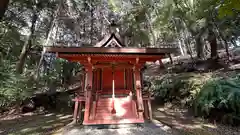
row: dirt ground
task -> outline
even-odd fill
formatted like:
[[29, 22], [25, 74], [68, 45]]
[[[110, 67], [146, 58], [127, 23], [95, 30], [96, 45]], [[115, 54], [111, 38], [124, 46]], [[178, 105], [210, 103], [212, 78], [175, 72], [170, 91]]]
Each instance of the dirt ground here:
[[39, 114], [33, 113], [29, 113], [22, 115], [15, 115], [1, 116], [0, 121], [0, 134], [3, 135], [46, 135], [61, 134], [61, 129], [72, 121], [72, 114], [66, 113], [52, 113], [48, 112], [50, 113]]
[[233, 127], [225, 125], [215, 123], [211, 123], [201, 118], [197, 118], [193, 116], [192, 112], [185, 108], [180, 108], [179, 106], [175, 106], [170, 103], [169, 104], [165, 104], [164, 106], [153, 105], [153, 116], [155, 120], [159, 121], [164, 124], [175, 130], [179, 135], [239, 135], [240, 133], [240, 129], [237, 127]]
[[[181, 109], [177, 107], [173, 107], [170, 105], [161, 106], [153, 105], [153, 114], [154, 120], [151, 122], [156, 125], [160, 125], [159, 127], [167, 129], [172, 131], [177, 135], [240, 135], [240, 129], [232, 127], [217, 124], [213, 124], [205, 121], [202, 119], [193, 117], [186, 109]], [[65, 113], [50, 112], [41, 114], [34, 113], [30, 113], [19, 115], [14, 115], [0, 116], [0, 134], [3, 135], [60, 135], [64, 133], [64, 129], [69, 126], [65, 126], [72, 122], [72, 116], [71, 112], [69, 113]], [[79, 125], [79, 129], [83, 127]]]

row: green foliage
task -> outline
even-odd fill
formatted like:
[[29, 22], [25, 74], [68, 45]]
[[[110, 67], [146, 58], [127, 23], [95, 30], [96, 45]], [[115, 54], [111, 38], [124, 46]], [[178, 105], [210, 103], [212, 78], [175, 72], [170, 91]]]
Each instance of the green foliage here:
[[228, 16], [232, 16], [238, 12], [240, 11], [240, 4], [239, 0], [225, 0], [220, 4], [219, 15], [221, 17]]
[[178, 100], [180, 102], [184, 102], [184, 104], [192, 105], [192, 101], [194, 100], [196, 96], [199, 92], [202, 86], [206, 81], [209, 77], [207, 75], [203, 76], [199, 74], [195, 74], [191, 73], [188, 74], [184, 73], [182, 74], [168, 74], [160, 79], [155, 79], [153, 87], [155, 96], [162, 98], [165, 102], [174, 100]]
[[238, 76], [233, 76], [235, 77], [220, 79], [214, 79], [205, 84], [202, 88], [199, 94], [198, 94], [194, 103], [194, 109], [196, 114], [208, 117], [214, 117], [214, 111], [216, 111], [221, 114], [221, 119], [219, 120], [224, 120], [224, 123], [227, 117], [228, 122], [232, 123], [235, 120], [240, 120], [240, 77]]
[[27, 79], [24, 75], [19, 75], [14, 73], [15, 66], [14, 68], [13, 64], [8, 61], [2, 61], [0, 62], [2, 66], [0, 68], [0, 109], [4, 108], [2, 107], [7, 107], [14, 104], [21, 104], [19, 103], [28, 97], [30, 97], [32, 94], [32, 90], [33, 84], [29, 82], [31, 80]]
[[203, 116], [207, 118], [212, 118], [226, 123], [235, 124], [240, 122], [240, 76], [235, 74], [227, 78], [223, 78], [219, 76], [214, 77], [210, 74], [193, 74], [183, 73], [181, 74], [168, 74], [159, 79], [154, 80], [153, 90], [154, 94], [159, 98], [163, 99], [164, 102], [179, 101], [176, 103], [180, 103], [188, 107], [192, 108], [196, 116]]

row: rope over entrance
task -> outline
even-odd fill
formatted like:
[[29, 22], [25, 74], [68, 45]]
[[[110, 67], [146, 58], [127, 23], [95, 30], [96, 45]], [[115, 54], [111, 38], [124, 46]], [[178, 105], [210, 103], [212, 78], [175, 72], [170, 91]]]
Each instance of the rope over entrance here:
[[113, 63], [112, 68], [112, 79], [113, 77], [112, 84], [112, 108], [111, 112], [112, 114], [116, 114], [115, 103], [114, 104], [115, 100], [115, 79], [114, 72], [115, 66]]

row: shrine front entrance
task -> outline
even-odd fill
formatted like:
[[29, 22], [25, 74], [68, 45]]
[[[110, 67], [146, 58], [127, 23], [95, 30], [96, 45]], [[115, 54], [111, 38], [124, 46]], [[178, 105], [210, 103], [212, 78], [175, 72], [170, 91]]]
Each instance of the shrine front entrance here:
[[[120, 94], [127, 94], [126, 91], [127, 89], [126, 84], [126, 76], [125, 69], [114, 69], [116, 70], [109, 68], [104, 68], [106, 69], [101, 69], [100, 73], [101, 79], [100, 77], [98, 81], [100, 81], [102, 87], [100, 89], [96, 89], [98, 92], [99, 90], [105, 95], [112, 95], [114, 89], [114, 93], [116, 96]], [[129, 91], [131, 90], [129, 89], [127, 90]]]
[[80, 118], [83, 105], [84, 103], [84, 112], [83, 125], [108, 124], [137, 123], [144, 123], [144, 118], [151, 119], [151, 106], [149, 92], [143, 93], [141, 76], [141, 72], [146, 62], [155, 62], [162, 59], [166, 54], [170, 54], [176, 50], [175, 48], [135, 48], [125, 47], [122, 43], [117, 33], [111, 33], [93, 47], [45, 47], [46, 52], [55, 53], [57, 57], [66, 59], [73, 62], [79, 62], [84, 68], [83, 72], [82, 87], [76, 92], [76, 96], [73, 100], [75, 103], [73, 121], [77, 122]]

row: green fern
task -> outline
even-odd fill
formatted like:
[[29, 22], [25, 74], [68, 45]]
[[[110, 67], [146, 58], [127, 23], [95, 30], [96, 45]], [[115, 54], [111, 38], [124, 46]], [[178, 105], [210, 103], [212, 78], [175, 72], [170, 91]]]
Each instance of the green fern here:
[[233, 78], [223, 79], [215, 79], [209, 82], [203, 86], [194, 103], [194, 107], [195, 113], [196, 114], [204, 116], [209, 117], [211, 110], [212, 112], [215, 108], [216, 109], [220, 112], [222, 112], [222, 120], [226, 122], [226, 117], [233, 119], [227, 122], [231, 122], [237, 120], [239, 120], [238, 119], [240, 115], [240, 104], [239, 106], [240, 100], [240, 96], [239, 77], [231, 77]]

